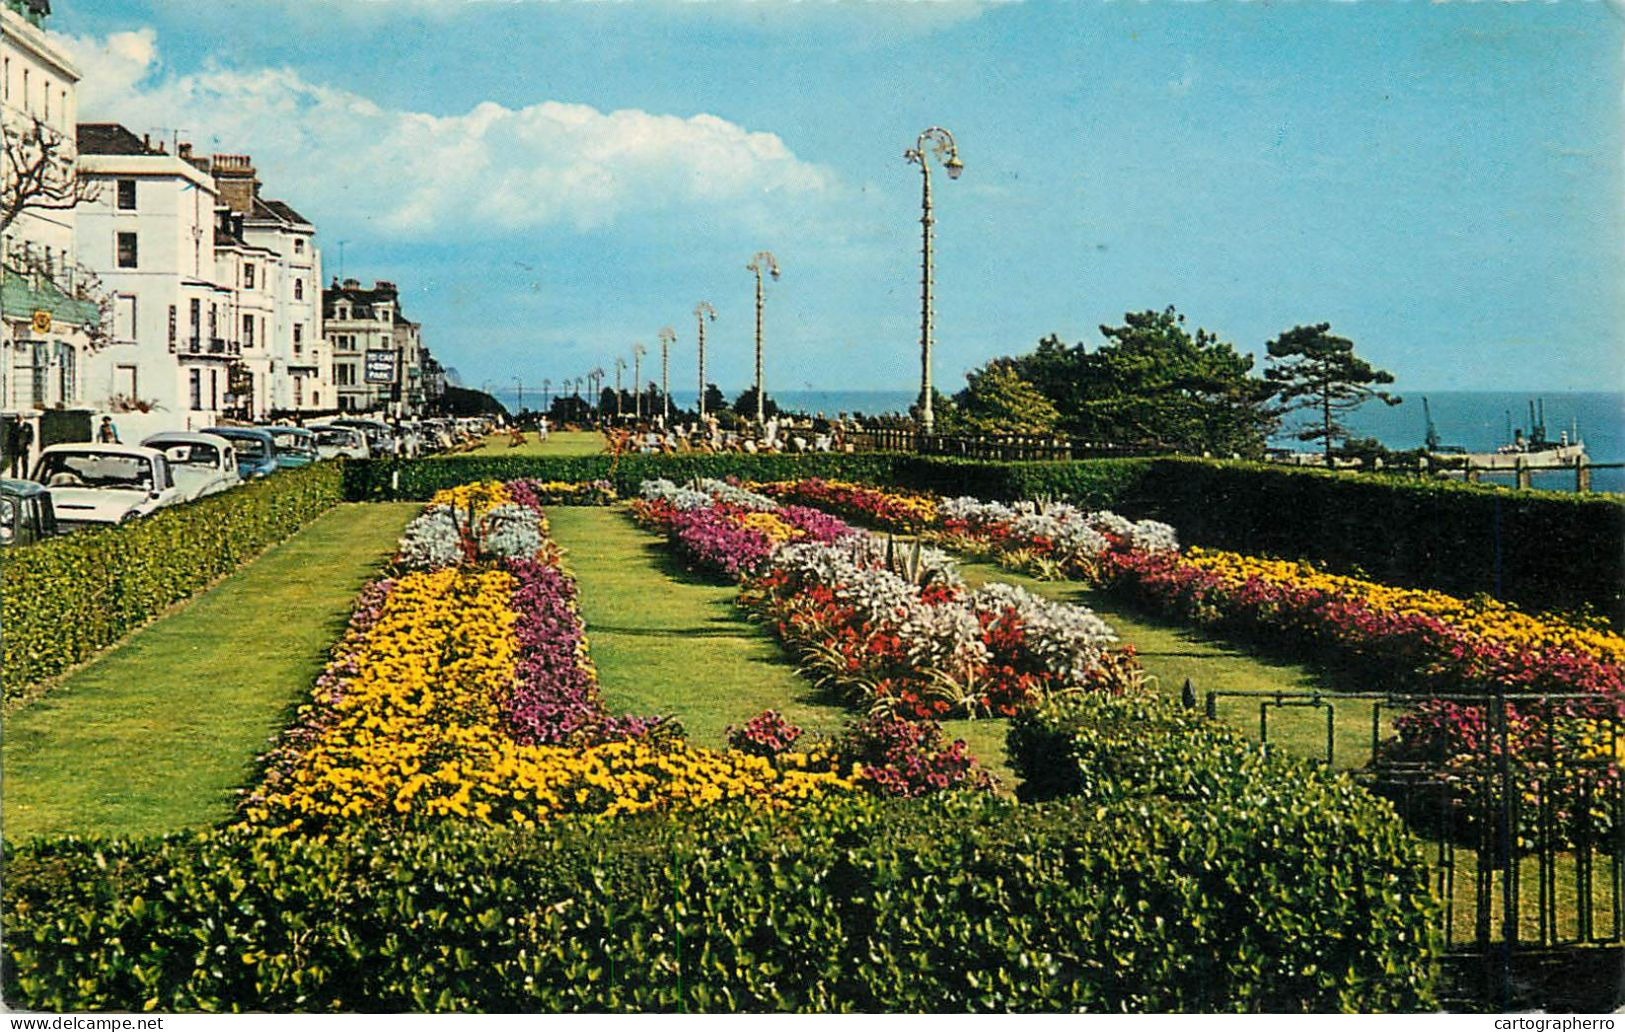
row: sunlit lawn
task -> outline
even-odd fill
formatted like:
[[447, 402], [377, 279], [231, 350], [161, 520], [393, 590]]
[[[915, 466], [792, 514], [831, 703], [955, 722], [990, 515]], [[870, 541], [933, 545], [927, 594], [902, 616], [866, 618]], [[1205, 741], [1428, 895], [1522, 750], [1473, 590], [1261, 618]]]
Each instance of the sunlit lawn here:
[[508, 434], [501, 433], [490, 436], [477, 448], [467, 452], [446, 453], [449, 458], [460, 455], [529, 457], [540, 456], [578, 456], [599, 454], [604, 451], [602, 435], [591, 431], [554, 431], [544, 443], [539, 442], [534, 432], [525, 433], [526, 444], [514, 446]]
[[291, 708], [305, 697], [347, 621], [356, 594], [389, 555], [404, 524], [420, 507], [408, 504], [341, 505], [170, 616], [145, 628], [71, 675], [45, 697], [6, 717], [3, 749], [3, 833], [9, 841], [50, 834], [148, 834], [211, 825], [231, 816], [236, 792], [253, 773], [254, 759], [285, 724]]

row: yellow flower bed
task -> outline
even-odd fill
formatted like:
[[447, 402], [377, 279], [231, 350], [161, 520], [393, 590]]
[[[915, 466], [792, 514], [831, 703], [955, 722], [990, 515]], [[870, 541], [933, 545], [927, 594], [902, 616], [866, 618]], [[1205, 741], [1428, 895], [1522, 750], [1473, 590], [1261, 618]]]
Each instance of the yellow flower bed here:
[[736, 522], [743, 527], [757, 531], [763, 534], [776, 544], [789, 541], [796, 536], [797, 531], [771, 512], [750, 512], [736, 518]]
[[1252, 579], [1296, 589], [1332, 593], [1356, 599], [1374, 608], [1399, 615], [1431, 616], [1472, 634], [1523, 651], [1571, 650], [1586, 653], [1611, 664], [1625, 661], [1625, 638], [1609, 631], [1579, 626], [1555, 618], [1530, 616], [1486, 595], [1467, 600], [1436, 591], [1394, 587], [1366, 580], [1326, 573], [1306, 563], [1266, 559], [1192, 547], [1185, 552], [1188, 563], [1237, 585]]
[[494, 480], [469, 483], [439, 490], [431, 498], [428, 504], [448, 506], [461, 513], [473, 512], [474, 517], [478, 519], [497, 506], [512, 503], [513, 498], [503, 483]]
[[852, 780], [804, 762], [779, 765], [743, 753], [705, 750], [680, 742], [619, 741], [588, 748], [520, 745], [503, 730], [501, 707], [516, 683], [515, 614], [509, 603], [515, 579], [505, 572], [464, 567], [406, 574], [394, 584], [375, 623], [345, 656], [351, 669], [336, 700], [308, 705], [298, 721], [317, 730], [315, 740], [243, 807], [244, 820], [279, 835], [298, 831], [319, 833], [347, 819], [382, 815], [402, 822], [448, 816], [526, 826], [563, 814], [614, 814], [748, 798], [773, 807], [855, 787]]

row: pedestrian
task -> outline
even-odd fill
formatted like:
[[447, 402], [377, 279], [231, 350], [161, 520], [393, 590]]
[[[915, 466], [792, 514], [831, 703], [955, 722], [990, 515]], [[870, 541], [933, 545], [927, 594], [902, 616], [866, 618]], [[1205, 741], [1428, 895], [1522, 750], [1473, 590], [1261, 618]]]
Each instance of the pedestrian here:
[[97, 434], [97, 443], [108, 444], [117, 444], [121, 442], [117, 429], [109, 415], [103, 415]]

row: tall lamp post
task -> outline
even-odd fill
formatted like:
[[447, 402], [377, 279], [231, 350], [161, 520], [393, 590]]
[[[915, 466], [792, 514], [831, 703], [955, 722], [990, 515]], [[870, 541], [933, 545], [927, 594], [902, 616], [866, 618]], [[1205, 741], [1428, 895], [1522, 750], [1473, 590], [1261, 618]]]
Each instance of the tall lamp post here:
[[699, 400], [698, 405], [698, 414], [702, 423], [706, 415], [705, 402], [707, 383], [705, 373], [705, 325], [708, 316], [713, 322], [716, 318], [716, 311], [710, 303], [702, 300], [696, 306], [694, 313], [697, 319], [698, 329]]
[[642, 417], [641, 404], [643, 397], [643, 384], [641, 380], [641, 359], [647, 350], [641, 342], [636, 342], [633, 347], [634, 363], [635, 410], [634, 417], [636, 421], [641, 421]]
[[615, 359], [616, 389], [616, 414], [618, 419], [624, 415], [623, 402], [622, 374], [626, 367], [625, 360], [617, 355]]
[[544, 395], [543, 404], [543, 410], [545, 414], [550, 408], [550, 392], [552, 383], [551, 379], [543, 377], [542, 383]]
[[673, 327], [667, 326], [659, 330], [658, 337], [661, 348], [661, 377], [662, 415], [663, 425], [670, 421], [669, 384], [669, 349], [676, 339], [676, 335]]
[[921, 387], [921, 423], [924, 434], [931, 435], [934, 428], [932, 373], [932, 292], [933, 278], [931, 185], [928, 147], [943, 164], [950, 179], [957, 179], [963, 170], [953, 135], [947, 129], [933, 126], [919, 134], [915, 148], [905, 151], [905, 161], [919, 164], [922, 174], [922, 296], [921, 341], [922, 372]]
[[761, 251], [756, 254], [746, 268], [755, 274], [755, 311], [756, 317], [755, 358], [756, 422], [759, 426], [764, 423], [763, 377], [763, 320], [764, 296], [763, 273], [768, 272], [775, 281], [780, 277], [780, 268], [774, 255], [768, 251]]
[[511, 379], [513, 379], [517, 387], [516, 402], [516, 412], [523, 410], [523, 396], [524, 392], [522, 379], [516, 376]]

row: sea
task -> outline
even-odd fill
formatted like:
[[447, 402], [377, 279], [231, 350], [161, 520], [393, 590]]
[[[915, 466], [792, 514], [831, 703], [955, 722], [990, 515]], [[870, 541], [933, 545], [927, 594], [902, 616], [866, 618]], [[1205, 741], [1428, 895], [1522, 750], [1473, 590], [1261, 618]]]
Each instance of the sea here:
[[[1372, 437], [1395, 451], [1422, 447], [1428, 430], [1422, 400], [1425, 396], [1442, 445], [1458, 445], [1470, 451], [1490, 451], [1512, 440], [1512, 428], [1520, 428], [1527, 437], [1531, 428], [1530, 403], [1543, 413], [1547, 437], [1556, 440], [1564, 431], [1585, 441], [1593, 465], [1625, 464], [1625, 391], [1527, 393], [1506, 391], [1407, 391], [1401, 404], [1391, 407], [1376, 401], [1365, 405], [1345, 417], [1353, 437]], [[880, 390], [800, 389], [768, 392], [784, 409], [809, 413], [877, 415], [906, 412], [919, 395], [913, 390]], [[1625, 469], [1594, 469], [1592, 490], [1625, 493]], [[1575, 478], [1571, 471], [1535, 473], [1532, 485], [1547, 490], [1574, 490]], [[1312, 446], [1292, 441], [1289, 428], [1270, 443], [1299, 450], [1313, 450]], [[518, 400], [510, 390], [497, 396], [512, 409]], [[525, 401], [534, 407], [540, 399], [535, 391], [527, 391]], [[1511, 483], [1510, 473], [1500, 480]]]

